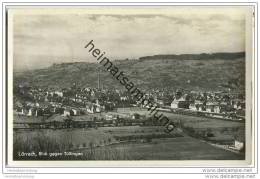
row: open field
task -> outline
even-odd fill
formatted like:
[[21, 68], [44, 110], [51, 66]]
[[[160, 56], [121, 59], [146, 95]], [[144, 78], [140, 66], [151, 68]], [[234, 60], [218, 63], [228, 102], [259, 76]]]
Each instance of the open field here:
[[152, 142], [148, 143], [129, 143], [117, 144], [109, 146], [102, 148], [98, 148], [97, 151], [99, 154], [102, 151], [110, 150], [114, 150], [124, 151], [125, 155], [127, 159], [136, 160], [240, 160], [244, 159], [244, 154], [236, 154], [222, 149], [216, 148], [206, 143], [196, 139], [187, 136], [187, 137], [156, 139], [152, 140]]
[[[47, 140], [56, 145], [62, 146], [62, 148], [59, 147], [58, 149], [68, 150], [75, 149], [82, 147], [84, 147], [102, 145], [106, 143], [111, 142], [110, 143], [115, 141], [112, 136], [107, 133], [107, 134], [99, 130], [93, 129], [61, 129], [57, 130], [45, 129], [39, 129], [37, 130], [19, 130], [14, 132], [14, 144], [17, 143], [28, 143], [29, 146], [34, 149], [39, 150], [42, 148], [39, 144], [44, 143], [46, 139]], [[48, 150], [47, 148], [45, 149], [44, 147], [44, 150]]]
[[[14, 133], [14, 159], [19, 160], [23, 159], [30, 160], [38, 159], [43, 160], [95, 160], [191, 160], [189, 159], [195, 160], [226, 159], [244, 159], [244, 154], [236, 154], [222, 149], [216, 148], [203, 141], [187, 136], [180, 130], [175, 131], [172, 135], [166, 135], [163, 131], [163, 127], [154, 126], [150, 127], [130, 126], [132, 127], [105, 127], [97, 129], [75, 129], [53, 130], [46, 129], [29, 131], [31, 130], [19, 130]], [[28, 158], [18, 157], [17, 154], [22, 151], [25, 152], [29, 152], [33, 151], [37, 153], [40, 152], [62, 152], [71, 151], [82, 152], [84, 156], [78, 157], [71, 157], [66, 158], [62, 157], [54, 158]], [[119, 141], [118, 137], [121, 137]]]
[[[164, 115], [168, 117], [171, 121], [174, 121], [178, 123], [180, 122], [182, 124], [182, 128], [187, 128], [188, 130], [192, 130], [192, 133], [186, 130], [186, 132], [189, 132], [193, 137], [202, 138], [209, 141], [213, 141], [217, 143], [229, 143], [229, 144], [233, 143], [235, 136], [239, 133], [244, 133], [245, 135], [245, 123], [243, 123], [235, 121], [231, 121], [216, 119], [208, 118], [204, 117], [192, 116], [163, 112]], [[149, 112], [145, 109], [135, 108], [126, 108], [122, 109], [118, 109], [118, 112], [131, 113], [138, 113], [144, 115], [149, 116]], [[212, 136], [210, 137], [205, 138], [205, 135], [209, 135], [208, 134]]]

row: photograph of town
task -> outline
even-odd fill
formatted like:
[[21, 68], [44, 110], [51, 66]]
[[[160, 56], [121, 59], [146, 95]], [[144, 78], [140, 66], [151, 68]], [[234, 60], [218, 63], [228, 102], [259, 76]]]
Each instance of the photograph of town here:
[[178, 7], [168, 8], [159, 7], [153, 8], [113, 7], [68, 9], [48, 8], [18, 9], [11, 9], [8, 13], [8, 23], [12, 36], [12, 59], [8, 58], [8, 66], [12, 65], [12, 81], [7, 82], [12, 85], [12, 98], [7, 99], [12, 102], [13, 116], [8, 115], [8, 120], [12, 120], [12, 156], [14, 161], [69, 160], [83, 161], [112, 160], [139, 160], [246, 160], [245, 128], [247, 120], [246, 115], [246, 66], [246, 39], [246, 8], [232, 7]]

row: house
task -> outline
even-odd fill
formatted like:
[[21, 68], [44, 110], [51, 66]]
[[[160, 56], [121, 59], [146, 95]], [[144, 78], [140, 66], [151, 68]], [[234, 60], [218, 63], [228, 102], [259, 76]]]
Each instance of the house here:
[[163, 99], [157, 99], [156, 101], [158, 105], [159, 103], [159, 106], [164, 106], [164, 102]]
[[198, 111], [205, 111], [206, 110], [204, 105], [202, 101], [198, 100], [194, 100], [196, 101], [194, 103], [197, 110]]
[[235, 140], [234, 145], [235, 149], [239, 150], [239, 151], [243, 149], [244, 147], [244, 141], [239, 140]]
[[38, 110], [35, 108], [29, 108], [28, 111], [27, 116], [38, 116]]
[[70, 110], [69, 109], [65, 109], [63, 113], [63, 116], [70, 116]]
[[216, 113], [220, 113], [220, 107], [218, 103], [216, 102], [207, 102], [206, 105], [206, 111], [209, 112]]
[[32, 109], [31, 107], [28, 111], [27, 116], [32, 116]]
[[245, 109], [245, 101], [240, 102], [237, 106], [237, 109]]
[[131, 117], [134, 121], [136, 119], [140, 119], [141, 116], [139, 115], [141, 114], [135, 113], [134, 114], [133, 113]]
[[43, 116], [51, 116], [51, 112], [49, 107], [45, 107], [47, 108], [44, 108], [42, 112]]
[[50, 110], [51, 113], [56, 113], [56, 107], [51, 107]]
[[80, 115], [80, 111], [81, 110], [74, 108], [70, 110], [70, 114], [73, 116], [76, 116]]
[[24, 114], [24, 109], [20, 107], [18, 107], [17, 110], [17, 114], [20, 115], [24, 115], [25, 113]]
[[214, 113], [220, 113], [220, 109], [221, 109], [219, 105], [215, 105], [217, 106], [214, 106]]
[[116, 119], [116, 117], [114, 115], [110, 114], [106, 114], [105, 116], [105, 120], [110, 121]]
[[88, 102], [86, 105], [87, 112], [92, 113], [99, 113], [105, 110], [105, 106], [101, 106], [98, 100], [96, 100], [96, 103], [92, 103]]
[[236, 111], [235, 110], [232, 105], [227, 105], [229, 104], [225, 105], [220, 104], [220, 113], [228, 113]]
[[206, 110], [204, 105], [200, 105], [199, 107], [198, 105], [198, 111], [205, 111]]
[[189, 106], [190, 102], [185, 100], [182, 96], [181, 98], [177, 99], [176, 98], [173, 102], [172, 100], [171, 107], [172, 108], [174, 109], [178, 108], [182, 108], [189, 109]]
[[95, 110], [96, 106], [94, 104], [90, 103], [91, 104], [86, 105], [86, 108], [88, 113], [92, 113], [92, 114], [96, 112], [96, 108]]
[[63, 97], [63, 92], [59, 91], [55, 91], [55, 94], [59, 96], [59, 97]]
[[101, 106], [97, 106], [97, 104], [95, 109], [96, 111], [94, 112], [100, 113], [101, 111]]
[[43, 116], [43, 109], [41, 108], [36, 108], [37, 114], [37, 116]]
[[240, 130], [236, 136], [234, 138], [234, 146], [230, 147], [231, 148], [235, 150], [242, 151], [245, 149], [245, 132], [244, 130]]
[[197, 111], [198, 110], [195, 104], [196, 103], [192, 103], [189, 105], [189, 109], [195, 111]]
[[127, 99], [127, 97], [125, 96], [121, 96], [120, 99], [122, 101], [126, 101]]

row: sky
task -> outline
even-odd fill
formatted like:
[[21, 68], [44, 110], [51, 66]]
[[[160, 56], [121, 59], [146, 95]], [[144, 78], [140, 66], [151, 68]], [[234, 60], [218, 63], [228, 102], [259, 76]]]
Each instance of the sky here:
[[84, 47], [90, 40], [94, 41], [95, 47], [105, 52], [107, 57], [111, 59], [140, 58], [138, 57], [162, 54], [181, 54], [227, 52], [238, 52], [245, 51], [245, 9], [236, 7], [231, 8], [205, 7], [184, 7], [143, 9], [139, 8], [134, 9], [128, 8], [115, 8], [111, 7], [100, 9], [72, 9], [68, 10], [60, 9], [41, 9], [13, 10], [10, 19], [12, 25], [13, 49], [13, 60], [14, 70], [19, 71], [46, 67], [56, 63], [85, 61], [88, 62], [96, 62], [95, 58], [88, 53]]

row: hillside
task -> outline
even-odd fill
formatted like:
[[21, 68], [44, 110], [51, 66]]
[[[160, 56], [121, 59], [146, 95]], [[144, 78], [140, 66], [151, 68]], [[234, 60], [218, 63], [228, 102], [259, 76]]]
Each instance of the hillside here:
[[238, 52], [236, 53], [215, 53], [209, 54], [205, 53], [199, 54], [189, 54], [171, 55], [159, 55], [149, 56], [141, 57], [138, 59], [142, 60], [157, 59], [173, 59], [190, 60], [213, 60], [218, 59], [233, 60], [238, 58], [245, 57], [245, 52]]
[[[221, 53], [217, 55], [208, 54], [192, 55], [162, 55], [147, 57], [142, 57], [137, 60], [120, 60], [112, 62], [131, 79], [130, 80], [144, 89], [149, 88], [172, 88], [176, 89], [181, 88], [193, 90], [222, 90], [228, 87], [236, 89], [243, 89], [245, 80], [245, 60], [244, 53], [227, 53], [229, 54]], [[117, 80], [113, 79], [109, 72], [105, 71], [100, 64], [90, 63], [79, 62], [75, 63], [69, 63], [55, 64], [48, 68], [20, 73], [14, 73], [14, 84], [27, 83], [39, 86], [45, 86], [61, 88], [66, 87], [70, 87], [75, 82], [82, 87], [97, 87], [98, 71], [99, 66], [101, 70], [100, 75], [101, 83], [104, 87], [119, 88], [123, 88]], [[186, 56], [187, 59], [183, 58]]]

